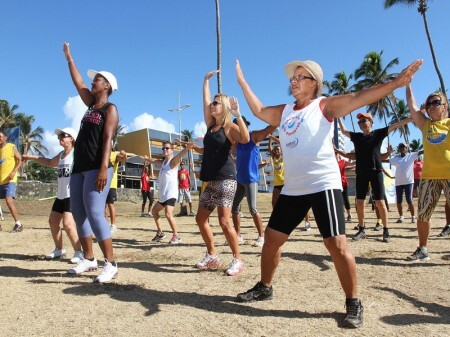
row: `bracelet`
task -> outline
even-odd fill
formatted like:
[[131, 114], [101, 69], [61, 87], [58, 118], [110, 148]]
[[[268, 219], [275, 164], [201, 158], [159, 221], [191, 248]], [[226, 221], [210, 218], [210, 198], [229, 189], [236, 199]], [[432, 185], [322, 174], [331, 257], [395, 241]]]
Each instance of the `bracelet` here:
[[238, 118], [242, 118], [242, 115], [240, 113], [237, 115], [235, 115], [236, 120]]

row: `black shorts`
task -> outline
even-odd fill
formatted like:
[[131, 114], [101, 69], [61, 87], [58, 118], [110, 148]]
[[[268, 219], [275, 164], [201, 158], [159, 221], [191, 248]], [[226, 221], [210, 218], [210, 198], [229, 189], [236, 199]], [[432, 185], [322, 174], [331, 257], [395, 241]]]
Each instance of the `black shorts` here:
[[147, 201], [148, 198], [151, 206], [152, 205], [154, 201], [154, 191], [149, 191], [141, 190], [143, 200], [143, 204], [145, 204]]
[[117, 189], [115, 188], [110, 188], [110, 189], [107, 196], [106, 200], [106, 204], [114, 204], [115, 201], [117, 201]]
[[275, 188], [273, 189], [276, 189], [280, 191], [281, 191], [284, 185], [278, 185], [273, 187]]
[[169, 199], [164, 202], [161, 202], [159, 201], [157, 202], [163, 206], [175, 206], [177, 199], [175, 198], [171, 198]]
[[356, 177], [356, 196], [357, 200], [365, 200], [368, 191], [369, 185], [369, 181], [371, 186], [373, 200], [384, 200], [385, 192], [383, 174], [381, 171], [370, 170], [370, 171], [357, 172]]
[[309, 209], [312, 208], [316, 223], [321, 234], [324, 239], [341, 235], [345, 235], [345, 219], [343, 207], [343, 199], [341, 190], [328, 190], [306, 195], [296, 196], [290, 196], [281, 194], [276, 203], [268, 223], [268, 227], [288, 235], [299, 225], [306, 215]]
[[52, 207], [52, 211], [62, 214], [65, 212], [71, 212], [70, 199], [71, 198], [60, 199], [56, 198]]

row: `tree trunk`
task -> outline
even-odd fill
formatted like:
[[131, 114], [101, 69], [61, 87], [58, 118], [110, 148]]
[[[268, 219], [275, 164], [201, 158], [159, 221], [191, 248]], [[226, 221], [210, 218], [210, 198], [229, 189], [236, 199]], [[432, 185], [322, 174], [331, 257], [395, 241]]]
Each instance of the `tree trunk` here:
[[215, 0], [216, 10], [216, 26], [217, 46], [217, 69], [220, 71], [217, 73], [218, 93], [220, 94], [222, 93], [221, 72], [221, 44], [220, 23], [220, 15], [219, 0]]

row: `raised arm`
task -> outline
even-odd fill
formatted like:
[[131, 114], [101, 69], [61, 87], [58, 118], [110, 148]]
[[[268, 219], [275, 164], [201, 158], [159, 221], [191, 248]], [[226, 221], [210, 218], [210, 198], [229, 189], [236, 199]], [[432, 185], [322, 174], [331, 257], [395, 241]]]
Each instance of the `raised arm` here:
[[219, 70], [215, 70], [206, 74], [204, 79], [203, 86], [203, 99], [204, 117], [205, 123], [208, 128], [211, 125], [213, 121], [213, 116], [212, 118], [210, 110], [211, 96], [209, 82], [209, 80], [211, 77], [219, 72]]
[[40, 164], [49, 167], [55, 167], [58, 165], [59, 161], [59, 157], [61, 153], [59, 153], [59, 154], [50, 159], [50, 158], [41, 157], [34, 155], [26, 154], [28, 155], [22, 155], [22, 162], [25, 162], [29, 160], [32, 160], [39, 163]]
[[407, 104], [414, 122], [421, 131], [422, 131], [424, 127], [427, 120], [427, 117], [425, 116], [425, 112], [422, 112], [420, 108], [417, 105], [412, 89], [411, 83], [406, 84], [406, 96]]
[[395, 90], [408, 84], [411, 80], [415, 72], [419, 69], [423, 62], [423, 60], [417, 60], [413, 62], [406, 68], [392, 81], [354, 93], [343, 95], [331, 96], [324, 99], [321, 103], [322, 109], [329, 119], [337, 117], [342, 117], [357, 109], [377, 101], [384, 97]]
[[399, 128], [405, 125], [413, 120], [413, 118], [411, 117], [409, 117], [405, 119], [393, 124], [389, 126], [388, 131], [388, 133], [390, 133], [398, 128]]
[[144, 166], [145, 164], [145, 163], [154, 164], [159, 165], [157, 166], [161, 166], [162, 164], [162, 160], [158, 159], [150, 158], [146, 155], [144, 156], [140, 156], [140, 157], [144, 162]]
[[249, 130], [248, 132], [247, 126], [242, 117], [240, 113], [238, 101], [236, 97], [231, 97], [229, 98], [231, 110], [232, 115], [235, 117], [237, 124], [231, 123], [227, 123], [226, 128], [228, 128], [228, 133], [231, 139], [232, 143], [238, 142], [244, 144], [248, 143], [250, 139]]
[[95, 103], [95, 98], [86, 85], [83, 80], [81, 75], [76, 67], [69, 48], [69, 43], [65, 42], [63, 48], [66, 59], [68, 62], [69, 69], [72, 80], [84, 104], [89, 107]]
[[275, 126], [270, 125], [265, 128], [261, 130], [253, 131], [251, 134], [252, 139], [254, 143], [258, 145], [263, 140], [276, 129], [276, 126]]
[[172, 169], [180, 164], [181, 161], [183, 156], [188, 153], [188, 151], [192, 149], [193, 143], [194, 142], [187, 142], [186, 145], [183, 150], [179, 152], [176, 156], [174, 156], [170, 162], [170, 165]]
[[188, 143], [192, 143], [192, 150], [193, 150], [200, 154], [203, 154], [204, 150], [204, 148], [195, 144], [196, 143], [183, 141], [181, 139], [177, 138], [174, 140], [179, 143], [181, 144], [179, 145], [187, 145]]
[[350, 133], [343, 122], [341, 118], [339, 116], [338, 121], [339, 125], [342, 133], [343, 134], [349, 138], [350, 138]]
[[274, 106], [265, 107], [256, 95], [255, 95], [245, 79], [238, 60], [236, 60], [236, 73], [238, 84], [240, 85], [246, 100], [253, 114], [258, 118], [275, 127], [279, 126], [284, 105]]

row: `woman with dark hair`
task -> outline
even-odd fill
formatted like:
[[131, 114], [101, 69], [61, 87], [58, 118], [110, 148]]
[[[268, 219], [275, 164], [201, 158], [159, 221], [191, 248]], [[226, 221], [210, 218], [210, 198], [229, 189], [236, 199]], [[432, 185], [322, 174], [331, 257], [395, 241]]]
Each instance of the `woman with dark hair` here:
[[[240, 257], [237, 234], [233, 225], [230, 221], [231, 209], [236, 189], [236, 169], [231, 157], [231, 151], [232, 145], [238, 142], [244, 144], [249, 142], [250, 138], [247, 127], [241, 116], [237, 99], [223, 94], [216, 94], [212, 102], [210, 93], [209, 82], [210, 77], [218, 73], [218, 69], [205, 75], [203, 86], [203, 101], [205, 122], [208, 128], [204, 138], [203, 158], [202, 162], [200, 180], [208, 183], [200, 198], [196, 220], [203, 238], [207, 247], [207, 251], [202, 261], [195, 265], [200, 269], [206, 269], [220, 265], [219, 257], [216, 253], [213, 235], [208, 219], [213, 210], [217, 207], [219, 223], [233, 254], [233, 258], [230, 266], [226, 271], [226, 275], [233, 276], [242, 272], [244, 265]], [[236, 118], [237, 124], [232, 123], [232, 115]]]
[[98, 269], [98, 265], [94, 255], [92, 244], [92, 233], [95, 235], [105, 259], [104, 267], [100, 275], [95, 278], [95, 282], [109, 282], [119, 273], [114, 258], [110, 226], [104, 215], [104, 210], [111, 180], [113, 175], [113, 168], [110, 162], [110, 155], [112, 148], [112, 141], [118, 125], [118, 112], [116, 106], [108, 101], [110, 95], [118, 88], [115, 76], [109, 72], [103, 71], [97, 72], [89, 69], [88, 76], [93, 80], [89, 91], [76, 67], [69, 48], [69, 43], [64, 43], [64, 53], [67, 60], [72, 80], [83, 102], [88, 108], [82, 119], [74, 151], [74, 163], [70, 183], [70, 191], [72, 211], [77, 227], [78, 235], [83, 249], [84, 257], [74, 268], [67, 270], [71, 274], [77, 274]]
[[[150, 166], [144, 163], [144, 166], [141, 173], [141, 192], [143, 200], [142, 204], [141, 213], [141, 217], [146, 217], [144, 216], [152, 217], [151, 210], [154, 200], [154, 192], [153, 181], [150, 176]], [[148, 210], [147, 213], [144, 212], [147, 199], [149, 200]]]

